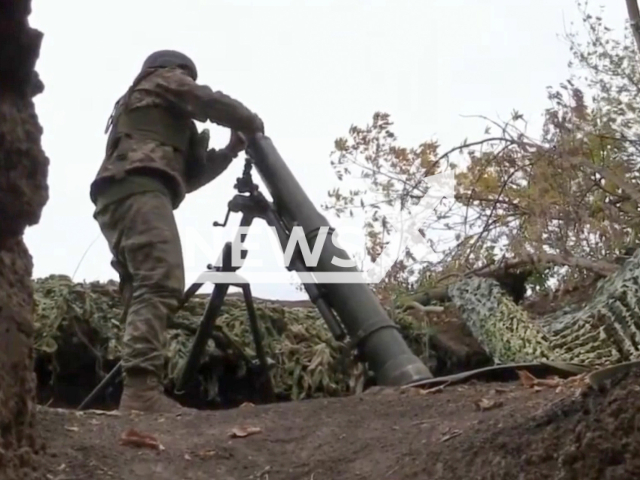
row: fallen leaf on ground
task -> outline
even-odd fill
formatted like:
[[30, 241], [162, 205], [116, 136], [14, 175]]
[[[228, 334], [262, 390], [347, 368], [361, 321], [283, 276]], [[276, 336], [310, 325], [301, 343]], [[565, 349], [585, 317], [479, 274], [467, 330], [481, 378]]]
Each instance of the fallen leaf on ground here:
[[588, 373], [590, 372], [586, 372], [569, 378], [564, 381], [564, 384], [570, 386], [577, 386], [582, 387], [588, 385]]
[[554, 388], [559, 386], [562, 384], [562, 380], [559, 377], [555, 376], [550, 378], [542, 379], [536, 379], [537, 386], [538, 385], [542, 386], [553, 387]]
[[560, 378], [556, 377], [545, 379], [540, 379], [535, 377], [527, 371], [523, 370], [518, 370], [517, 372], [521, 382], [524, 386], [528, 388], [537, 387], [536, 391], [540, 391], [540, 387], [552, 387], [554, 388], [560, 386], [562, 382]]
[[524, 370], [517, 370], [517, 373], [523, 386], [530, 388], [534, 386], [536, 378], [528, 372]]
[[69, 431], [78, 432], [79, 430], [79, 428], [74, 426], [65, 426], [64, 428]]
[[245, 402], [241, 404], [239, 408], [247, 407], [251, 407], [256, 406], [253, 403], [249, 402]]
[[475, 402], [476, 407], [481, 411], [491, 410], [492, 409], [501, 407], [504, 403], [500, 400], [483, 398]]
[[252, 435], [257, 434], [262, 432], [261, 428], [257, 427], [244, 426], [242, 427], [235, 427], [231, 430], [230, 435], [231, 437], [242, 438]]
[[161, 451], [165, 449], [155, 437], [151, 435], [142, 433], [132, 428], [122, 434], [120, 440], [120, 444], [127, 446], [139, 447], [156, 449]]

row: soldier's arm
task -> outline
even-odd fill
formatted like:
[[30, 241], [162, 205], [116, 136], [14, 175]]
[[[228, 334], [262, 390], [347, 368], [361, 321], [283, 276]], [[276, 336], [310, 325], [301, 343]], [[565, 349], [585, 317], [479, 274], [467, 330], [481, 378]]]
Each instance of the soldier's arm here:
[[162, 75], [158, 76], [154, 86], [154, 90], [176, 106], [184, 111], [193, 119], [202, 122], [209, 121], [228, 128], [251, 135], [255, 133], [264, 133], [264, 125], [259, 117], [240, 102], [221, 92], [212, 90], [209, 86], [198, 84], [180, 70], [171, 68], [164, 71]]
[[188, 194], [195, 191], [206, 185], [223, 173], [237, 156], [237, 154], [233, 154], [225, 148], [219, 150], [211, 149], [207, 152], [205, 162], [199, 167], [197, 172], [192, 170], [187, 176], [187, 182], [186, 189]]

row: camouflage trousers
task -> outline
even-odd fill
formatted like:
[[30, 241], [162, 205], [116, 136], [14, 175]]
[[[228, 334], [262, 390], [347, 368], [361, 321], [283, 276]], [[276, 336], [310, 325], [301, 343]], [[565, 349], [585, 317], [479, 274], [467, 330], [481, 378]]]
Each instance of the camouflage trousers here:
[[111, 264], [120, 276], [120, 287], [126, 304], [130, 301], [126, 319], [122, 365], [125, 375], [129, 372], [146, 370], [162, 378], [164, 373], [164, 352], [166, 345], [165, 334], [168, 320], [175, 312], [184, 292], [185, 284], [181, 243], [169, 197], [159, 192], [144, 192], [133, 195], [106, 205], [93, 214], [98, 223], [113, 256]]

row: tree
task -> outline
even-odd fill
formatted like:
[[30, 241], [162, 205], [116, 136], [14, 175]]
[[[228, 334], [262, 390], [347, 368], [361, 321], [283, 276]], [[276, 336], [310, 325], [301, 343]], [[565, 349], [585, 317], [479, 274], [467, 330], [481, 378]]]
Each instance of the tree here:
[[[430, 140], [413, 149], [398, 145], [389, 114], [377, 112], [366, 127], [352, 126], [346, 137], [337, 139], [331, 162], [340, 182], [349, 188], [332, 190], [325, 208], [338, 215], [352, 214], [358, 208], [365, 216], [368, 255], [374, 260], [393, 233], [394, 223], [388, 217], [393, 210], [410, 215], [423, 203], [429, 191], [424, 178], [451, 168], [456, 172], [455, 202], [442, 206], [436, 221], [454, 235], [454, 243], [442, 249], [431, 244], [436, 261], [420, 262], [410, 249], [399, 254], [397, 264], [381, 287], [396, 285], [403, 289], [409, 289], [498, 265], [517, 266], [532, 264], [541, 267], [534, 277], [536, 288], [543, 289], [580, 280], [589, 273], [606, 274], [618, 268], [613, 261], [624, 247], [635, 242], [640, 232], [640, 183], [638, 159], [640, 143], [635, 139], [640, 131], [640, 77], [638, 57], [633, 37], [627, 34], [620, 41], [604, 23], [601, 16], [590, 13], [585, 3], [578, 1], [586, 34], [583, 40], [574, 32], [566, 35], [572, 59], [570, 78], [555, 88], [548, 89], [549, 106], [543, 112], [543, 128], [535, 138], [526, 132], [527, 121], [515, 109], [508, 122], [497, 122], [482, 116], [487, 125], [483, 138], [464, 143], [442, 152], [436, 140]], [[428, 233], [436, 225], [424, 225], [423, 230]], [[461, 158], [460, 167], [452, 160]], [[356, 182], [362, 185], [358, 188], [350, 188]]]

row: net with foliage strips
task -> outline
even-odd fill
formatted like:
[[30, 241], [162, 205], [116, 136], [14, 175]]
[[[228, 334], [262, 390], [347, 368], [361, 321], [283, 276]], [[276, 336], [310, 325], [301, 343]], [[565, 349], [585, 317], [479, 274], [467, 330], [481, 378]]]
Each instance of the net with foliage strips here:
[[[121, 317], [123, 307], [117, 282], [78, 283], [65, 276], [53, 275], [34, 281], [36, 304], [36, 337], [35, 346], [41, 387], [53, 392], [61, 391], [62, 384], [82, 384], [84, 394], [88, 393], [121, 358], [124, 325]], [[348, 395], [361, 390], [366, 377], [360, 364], [354, 361], [347, 346], [334, 340], [315, 308], [284, 306], [275, 302], [256, 301], [256, 308], [267, 357], [274, 362], [271, 375], [278, 399], [287, 400]], [[212, 408], [224, 403], [223, 384], [229, 390], [242, 383], [247, 373], [246, 365], [236, 351], [222, 336], [210, 341], [199, 371], [200, 402]], [[185, 359], [209, 295], [196, 295], [178, 314], [169, 327], [166, 354], [167, 375], [164, 384], [171, 386], [180, 363]], [[226, 302], [217, 323], [249, 357], [255, 358], [255, 350], [242, 298], [230, 297]], [[426, 355], [429, 327], [419, 320], [407, 315], [393, 315], [404, 337], [417, 355]]]

